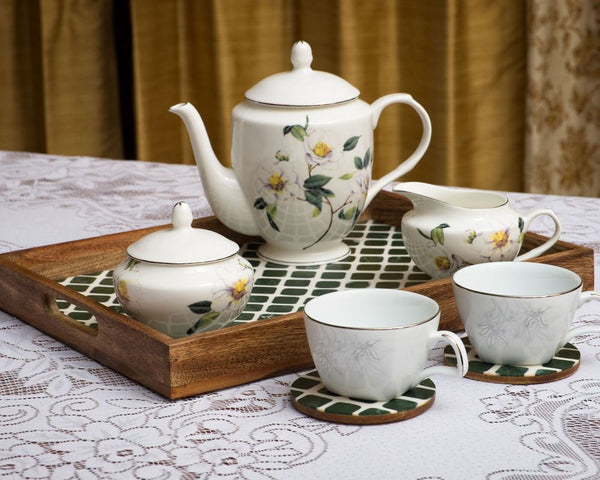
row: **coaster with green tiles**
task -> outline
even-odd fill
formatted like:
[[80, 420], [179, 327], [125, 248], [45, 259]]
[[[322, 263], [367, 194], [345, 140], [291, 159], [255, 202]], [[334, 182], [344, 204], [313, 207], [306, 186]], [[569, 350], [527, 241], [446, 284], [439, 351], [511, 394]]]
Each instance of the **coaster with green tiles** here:
[[[260, 259], [257, 252], [260, 243], [250, 243], [242, 245], [239, 253], [250, 261], [255, 271], [254, 284], [248, 304], [231, 326], [302, 310], [307, 301], [317, 296], [339, 290], [370, 287], [399, 289], [424, 282], [431, 279], [414, 265], [405, 249], [400, 230], [380, 222], [368, 221], [358, 223], [345, 240], [351, 250], [350, 255], [342, 260], [326, 264], [305, 266], [290, 266], [277, 264]], [[122, 312], [113, 289], [111, 270], [84, 275], [80, 275], [62, 280], [61, 283], [98, 302]], [[57, 301], [58, 307], [66, 314], [90, 326], [95, 327], [95, 320], [92, 315], [66, 302]]]
[[362, 400], [338, 395], [327, 390], [321, 380], [316, 370], [301, 376], [292, 382], [290, 388], [293, 406], [303, 414], [322, 420], [338, 423], [363, 425], [389, 423], [408, 419], [421, 414], [431, 407], [435, 398], [435, 385], [430, 379], [426, 379], [399, 397], [388, 401], [378, 401]]
[[[555, 381], [572, 375], [578, 368], [580, 364], [580, 353], [576, 346], [568, 343], [558, 350], [550, 361], [542, 365], [521, 366], [497, 365], [481, 361], [473, 349], [468, 338], [467, 336], [461, 339], [468, 353], [469, 361], [469, 370], [465, 376], [475, 380], [495, 383], [518, 384], [534, 384]], [[451, 347], [447, 346], [444, 351], [444, 359], [446, 364], [456, 367], [456, 357]]]

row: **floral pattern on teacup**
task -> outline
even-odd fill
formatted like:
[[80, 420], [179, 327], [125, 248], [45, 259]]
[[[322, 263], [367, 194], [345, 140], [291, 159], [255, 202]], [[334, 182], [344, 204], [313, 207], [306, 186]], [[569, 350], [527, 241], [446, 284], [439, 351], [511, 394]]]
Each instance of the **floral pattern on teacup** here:
[[483, 320], [478, 327], [478, 332], [489, 346], [517, 342], [537, 342], [545, 337], [544, 332], [552, 322], [549, 314], [549, 307], [541, 308], [532, 306], [526, 301], [516, 300], [499, 302], [492, 299], [489, 308], [483, 313]]
[[353, 335], [349, 333], [341, 337], [335, 332], [324, 331], [322, 336], [312, 346], [311, 354], [322, 378], [326, 379], [333, 376], [339, 379], [344, 379], [348, 385], [358, 377], [364, 385], [378, 385], [386, 381], [386, 376], [380, 364], [382, 353], [379, 340], [366, 339], [361, 335]]

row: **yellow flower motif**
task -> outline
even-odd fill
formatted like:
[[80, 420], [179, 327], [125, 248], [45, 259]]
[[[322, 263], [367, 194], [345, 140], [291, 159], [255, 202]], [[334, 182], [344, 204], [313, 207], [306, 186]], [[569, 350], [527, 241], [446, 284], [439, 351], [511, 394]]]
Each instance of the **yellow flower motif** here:
[[436, 256], [434, 260], [436, 267], [439, 271], [446, 271], [450, 269], [451, 263], [449, 259], [447, 257], [443, 256]]
[[509, 242], [509, 235], [508, 230], [501, 230], [492, 234], [491, 239], [493, 246], [497, 249], [501, 249], [505, 247]]
[[332, 152], [332, 148], [326, 143], [322, 141], [318, 141], [315, 145], [313, 149], [313, 153], [317, 156], [321, 158], [324, 158], [330, 156]]
[[130, 300], [129, 295], [128, 288], [127, 284], [125, 280], [122, 280], [118, 282], [117, 289], [119, 296], [119, 297], [122, 301], [129, 302]]
[[230, 293], [231, 297], [236, 301], [241, 300], [247, 293], [247, 286], [248, 280], [245, 278], [241, 278], [235, 282], [234, 286], [231, 288]]
[[287, 182], [285, 178], [278, 172], [274, 172], [270, 177], [268, 183], [269, 181], [269, 187], [272, 191], [279, 192], [284, 190]]

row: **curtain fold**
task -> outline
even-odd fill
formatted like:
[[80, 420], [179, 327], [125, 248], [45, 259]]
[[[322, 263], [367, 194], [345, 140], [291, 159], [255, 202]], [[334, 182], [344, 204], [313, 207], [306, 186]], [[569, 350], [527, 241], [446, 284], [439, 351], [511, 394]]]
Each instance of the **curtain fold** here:
[[528, 191], [540, 193], [560, 192], [566, 194], [600, 196], [600, 3], [592, 1], [572, 1], [565, 0], [550, 2], [536, 0], [528, 2], [528, 60], [526, 157], [525, 184]]
[[0, 37], [3, 47], [0, 51], [0, 64], [3, 70], [0, 76], [0, 104], [3, 111], [0, 117], [0, 147], [6, 149], [37, 151], [66, 154], [85, 154], [120, 158], [123, 153], [120, 120], [117, 69], [112, 18], [113, 4], [108, 0], [1, 0], [0, 5]]
[[[524, 5], [520, 2], [489, 2], [485, 0], [471, 0], [464, 2], [431, 2], [335, 0], [324, 2], [266, 0], [261, 2], [224, 0], [175, 0], [150, 4], [139, 0], [132, 0], [137, 122], [139, 157], [143, 159], [192, 163], [191, 147], [179, 120], [165, 113], [169, 105], [183, 101], [193, 102], [203, 118], [215, 151], [224, 164], [229, 165], [230, 113], [234, 105], [242, 100], [245, 90], [267, 75], [290, 69], [289, 52], [294, 41], [302, 39], [311, 43], [314, 56], [313, 68], [333, 72], [361, 89], [361, 98], [370, 102], [383, 95], [396, 92], [408, 92], [427, 109], [432, 118], [433, 136], [430, 149], [419, 165], [406, 179], [417, 179], [436, 183], [518, 190], [522, 188], [524, 86], [525, 82], [525, 62]], [[375, 134], [374, 177], [380, 177], [413, 151], [421, 135], [421, 127], [416, 114], [406, 107], [394, 106], [384, 111]]]
[[[599, 195], [600, 187], [600, 4], [594, 0], [519, 1], [459, 0], [432, 1], [404, 0], [295, 0], [156, 0], [0, 0], [0, 149], [122, 158], [123, 154], [145, 161], [194, 163], [191, 147], [181, 121], [167, 111], [171, 105], [185, 101], [193, 103], [203, 117], [215, 152], [224, 165], [230, 165], [230, 117], [233, 106], [243, 100], [245, 91], [266, 76], [290, 69], [290, 48], [297, 39], [310, 42], [314, 56], [312, 68], [338, 74], [360, 89], [362, 99], [369, 102], [393, 92], [409, 92], [431, 115], [433, 134], [429, 150], [416, 168], [402, 179], [487, 189]], [[395, 105], [384, 110], [375, 133], [374, 178], [380, 177], [409, 155], [422, 135], [417, 114], [405, 106]]]

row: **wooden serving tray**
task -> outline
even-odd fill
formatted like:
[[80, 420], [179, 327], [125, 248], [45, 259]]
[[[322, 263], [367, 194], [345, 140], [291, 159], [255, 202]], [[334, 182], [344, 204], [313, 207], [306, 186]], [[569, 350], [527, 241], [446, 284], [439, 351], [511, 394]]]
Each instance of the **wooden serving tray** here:
[[[139, 230], [7, 253], [0, 256], [0, 308], [37, 328], [47, 334], [170, 399], [180, 398], [295, 371], [308, 369], [313, 366], [305, 334], [302, 312], [292, 313], [178, 339], [174, 339], [90, 299], [58, 283], [59, 279], [87, 273], [112, 269], [126, 257], [126, 249], [133, 242], [153, 231], [167, 227], [160, 226]], [[593, 249], [560, 241], [537, 261], [562, 266], [573, 270], [582, 277], [585, 289], [593, 289]], [[464, 329], [454, 302], [450, 278], [410, 286], [405, 289], [429, 296], [440, 304], [442, 312], [440, 328], [455, 331]], [[363, 214], [362, 220], [372, 219], [400, 228], [401, 216], [413, 207], [403, 196], [381, 191]], [[98, 329], [90, 328], [62, 313], [56, 305], [57, 299], [64, 300], [96, 316]], [[194, 226], [214, 230], [241, 244], [261, 240], [233, 232], [212, 216], [194, 221]], [[527, 233], [522, 250], [526, 251], [544, 242], [546, 238], [535, 234]]]

